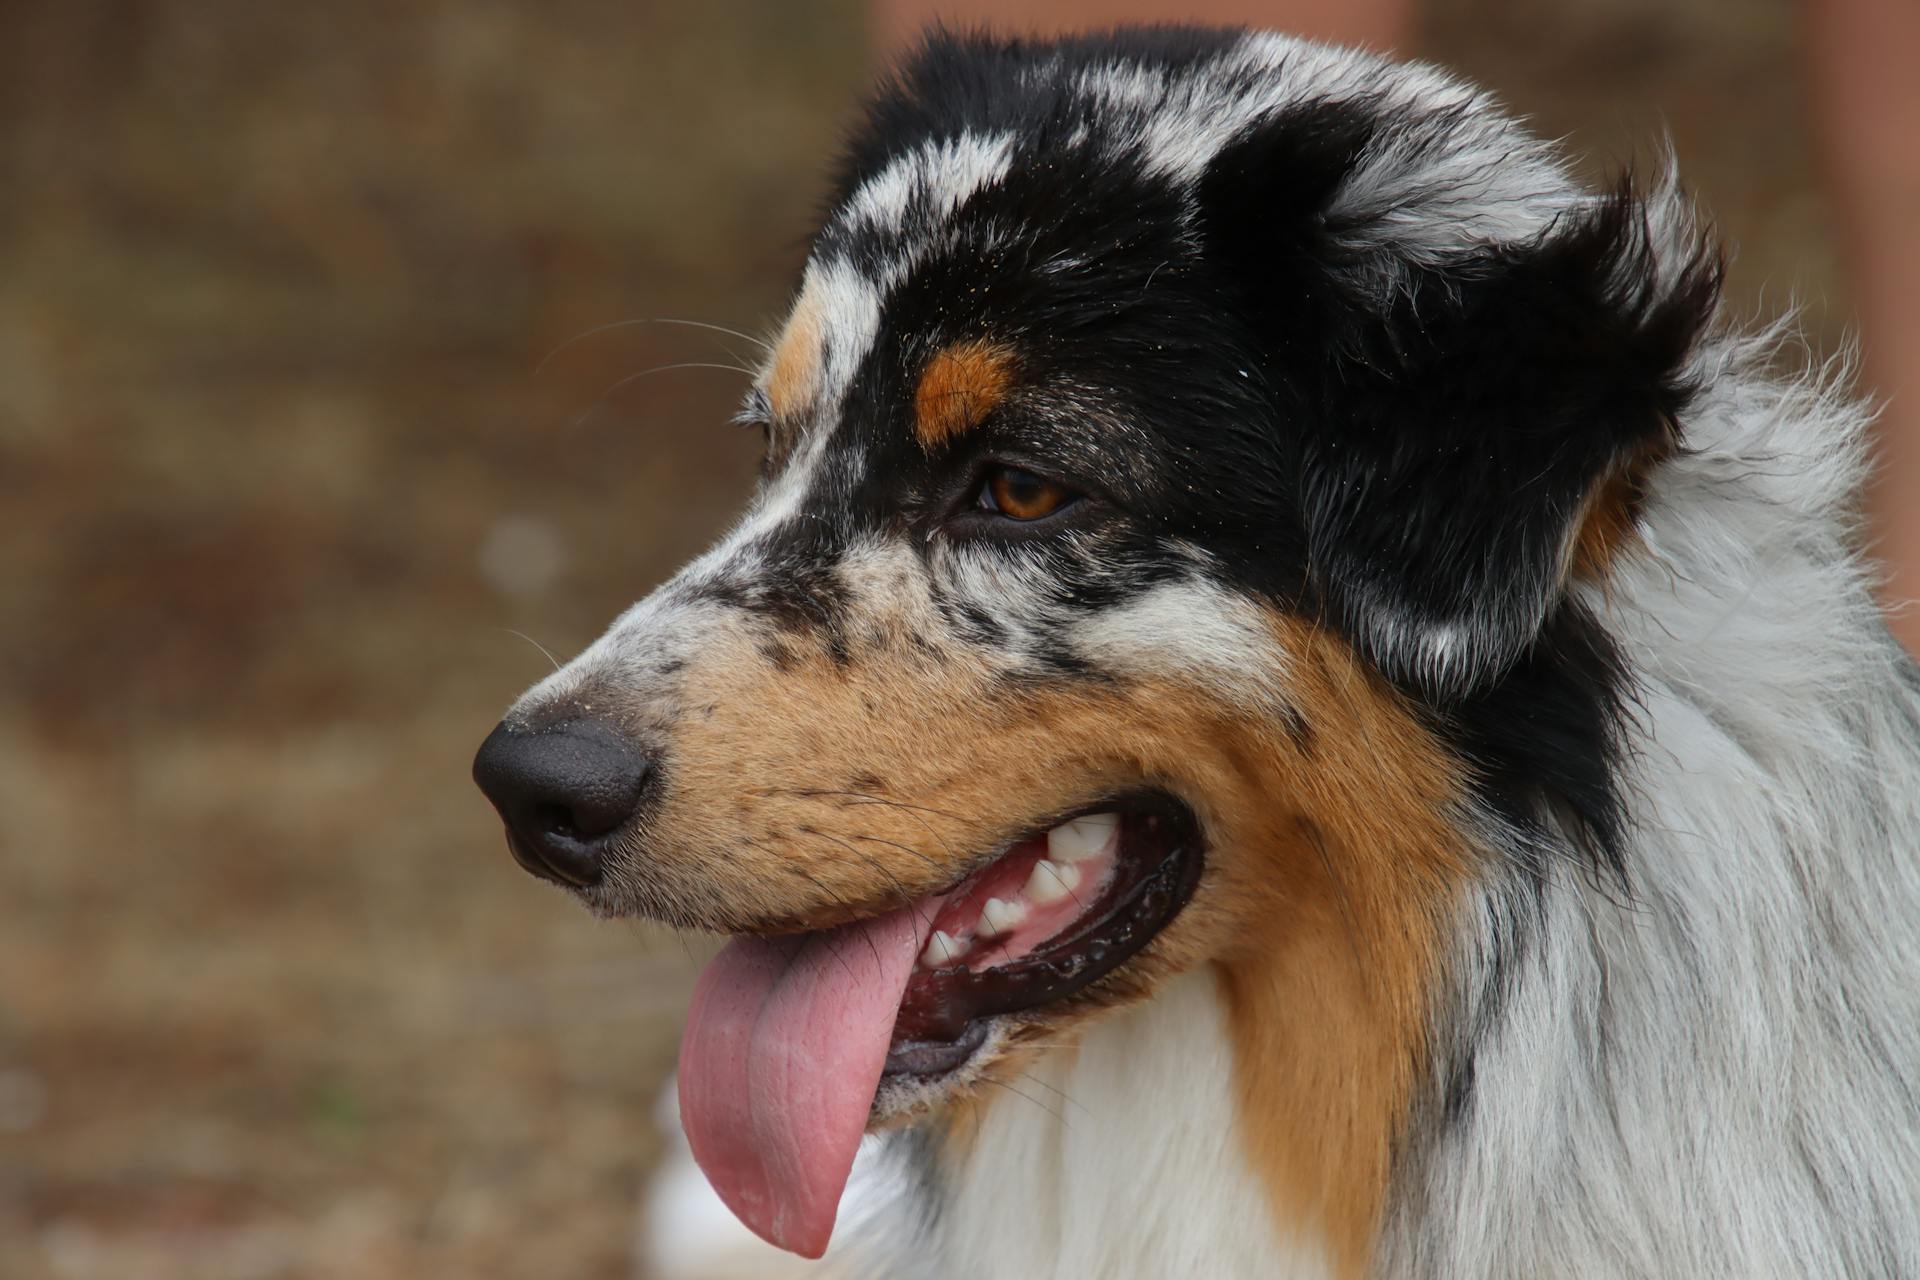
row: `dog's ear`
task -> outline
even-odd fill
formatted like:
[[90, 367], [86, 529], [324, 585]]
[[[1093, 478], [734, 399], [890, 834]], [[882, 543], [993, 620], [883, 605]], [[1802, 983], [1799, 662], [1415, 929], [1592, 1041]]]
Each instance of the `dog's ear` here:
[[1643, 196], [1624, 183], [1611, 196], [1565, 199], [1518, 238], [1487, 235], [1472, 220], [1513, 176], [1493, 168], [1454, 193], [1411, 185], [1400, 195], [1378, 173], [1381, 135], [1337, 117], [1308, 128], [1257, 130], [1218, 155], [1201, 182], [1199, 205], [1204, 247], [1252, 328], [1285, 417], [1282, 427], [1294, 449], [1310, 577], [1323, 609], [1390, 678], [1440, 701], [1467, 696], [1493, 683], [1532, 647], [1578, 563], [1604, 557], [1629, 522], [1637, 484], [1648, 466], [1678, 446], [1678, 416], [1688, 396], [1687, 360], [1717, 307], [1721, 267], [1672, 185]]

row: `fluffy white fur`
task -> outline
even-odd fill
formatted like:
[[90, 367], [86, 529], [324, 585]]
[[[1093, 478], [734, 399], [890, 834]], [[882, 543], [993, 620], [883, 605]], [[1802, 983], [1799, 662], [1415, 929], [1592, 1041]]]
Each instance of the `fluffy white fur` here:
[[1313, 1280], [1330, 1274], [1315, 1240], [1292, 1236], [1274, 1222], [1265, 1194], [1229, 1137], [1236, 1130], [1230, 1077], [1231, 1057], [1222, 1005], [1211, 974], [1201, 971], [1170, 984], [1158, 999], [1094, 1025], [1077, 1048], [1054, 1053], [995, 1098], [967, 1161], [944, 1192], [940, 1212], [926, 1231], [877, 1271], [934, 1276], [1018, 1276], [1026, 1280], [1079, 1280], [1083, 1277], [1271, 1277], [1275, 1280]]

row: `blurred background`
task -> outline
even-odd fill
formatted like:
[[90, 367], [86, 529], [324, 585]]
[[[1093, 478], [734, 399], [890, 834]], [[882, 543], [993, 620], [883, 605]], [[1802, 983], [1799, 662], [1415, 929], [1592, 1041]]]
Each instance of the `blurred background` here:
[[[467, 771], [472, 751], [510, 699], [718, 533], [748, 492], [756, 446], [728, 424], [750, 344], [666, 317], [762, 332], [786, 304], [837, 133], [881, 54], [873, 16], [858, 0], [256, 3], [252, 0], [15, 0], [0, 7], [0, 1277], [624, 1277], [638, 1192], [659, 1148], [652, 1111], [702, 944], [590, 917], [516, 869]], [[1479, 78], [1604, 173], [1673, 135], [1685, 173], [1737, 248], [1731, 292], [1740, 313], [1771, 316], [1797, 296], [1815, 354], [1838, 350], [1853, 314], [1817, 149], [1796, 9], [1781, 0], [1440, 0], [1419, 9], [1406, 48]]]

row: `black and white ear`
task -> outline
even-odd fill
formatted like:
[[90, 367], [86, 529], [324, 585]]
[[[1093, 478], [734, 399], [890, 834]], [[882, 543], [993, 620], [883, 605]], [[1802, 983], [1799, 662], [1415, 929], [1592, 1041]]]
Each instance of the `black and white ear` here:
[[[1526, 653], [1563, 596], [1584, 532], [1643, 466], [1678, 446], [1678, 418], [1689, 396], [1688, 359], [1716, 310], [1722, 268], [1671, 185], [1645, 196], [1624, 185], [1611, 196], [1567, 199], [1523, 239], [1461, 244], [1448, 253], [1395, 251], [1396, 232], [1432, 246], [1434, 228], [1411, 225], [1371, 226], [1326, 215], [1341, 179], [1309, 183], [1229, 148], [1202, 184], [1202, 208], [1210, 248], [1240, 283], [1241, 302], [1272, 359], [1298, 449], [1299, 502], [1312, 581], [1328, 615], [1388, 677], [1433, 699], [1452, 700], [1486, 688]], [[1329, 152], [1317, 156], [1325, 173], [1350, 172], [1362, 139], [1328, 169]], [[1444, 198], [1413, 219], [1446, 216]], [[1302, 207], [1317, 184], [1320, 209]]]

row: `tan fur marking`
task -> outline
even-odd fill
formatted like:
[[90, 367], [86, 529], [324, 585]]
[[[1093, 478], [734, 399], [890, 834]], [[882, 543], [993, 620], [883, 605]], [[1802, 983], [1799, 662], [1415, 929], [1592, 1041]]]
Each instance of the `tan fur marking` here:
[[769, 404], [776, 419], [785, 419], [799, 414], [812, 399], [817, 389], [823, 337], [818, 301], [810, 289], [798, 301], [776, 346], [766, 387]]
[[1319, 1228], [1341, 1273], [1365, 1275], [1384, 1204], [1393, 1149], [1409, 1109], [1446, 933], [1445, 913], [1472, 862], [1447, 814], [1456, 812], [1463, 785], [1456, 766], [1388, 688], [1336, 640], [1289, 622], [1287, 647], [1301, 656], [1293, 693], [1317, 737], [1312, 772], [1283, 791], [1244, 790], [1236, 808], [1247, 865], [1259, 868], [1236, 887], [1250, 926], [1239, 929], [1219, 959], [1231, 1028], [1247, 1149], [1284, 1215]]
[[954, 344], [934, 354], [923, 369], [915, 395], [915, 431], [923, 447], [929, 451], [971, 429], [1003, 401], [1011, 382], [1012, 358], [1007, 348], [976, 339]]
[[1576, 576], [1591, 581], [1601, 581], [1607, 577], [1617, 556], [1632, 545], [1637, 536], [1633, 515], [1632, 486], [1625, 472], [1620, 472], [1596, 489], [1587, 502], [1573, 545], [1571, 572]]
[[1571, 574], [1588, 581], [1605, 581], [1619, 555], [1632, 550], [1638, 543], [1637, 518], [1653, 468], [1673, 452], [1671, 443], [1663, 441], [1660, 445], [1633, 453], [1590, 493], [1583, 506], [1571, 552]]

